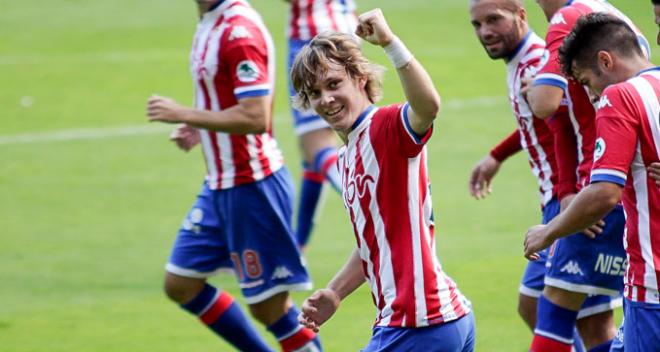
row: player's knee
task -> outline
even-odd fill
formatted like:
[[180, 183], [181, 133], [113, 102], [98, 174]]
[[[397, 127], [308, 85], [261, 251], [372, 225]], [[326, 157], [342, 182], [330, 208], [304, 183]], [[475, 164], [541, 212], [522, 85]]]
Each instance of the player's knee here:
[[591, 347], [599, 345], [614, 338], [617, 330], [614, 321], [613, 313], [610, 309], [610, 311], [600, 313], [580, 319], [576, 323], [577, 327], [585, 345]]
[[288, 310], [291, 305], [287, 291], [276, 295], [264, 301], [258, 303], [250, 304], [249, 309], [252, 317], [264, 325], [267, 326], [271, 325], [281, 318]]
[[183, 278], [167, 273], [165, 278], [163, 287], [165, 295], [171, 300], [179, 304], [184, 304], [189, 302], [196, 297], [203, 288], [206, 280]]

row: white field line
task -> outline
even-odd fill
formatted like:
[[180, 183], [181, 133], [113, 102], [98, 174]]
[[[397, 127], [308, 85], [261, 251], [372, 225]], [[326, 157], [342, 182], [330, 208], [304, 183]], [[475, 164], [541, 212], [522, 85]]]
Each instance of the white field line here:
[[[52, 142], [56, 142], [91, 139], [100, 139], [161, 134], [168, 133], [174, 128], [173, 125], [163, 124], [146, 124], [139, 125], [116, 127], [86, 128], [61, 130], [48, 132], [19, 134], [11, 135], [0, 135], [0, 145], [30, 144]], [[489, 107], [507, 103], [506, 97], [502, 96], [485, 96], [466, 99], [444, 100], [442, 109], [447, 110], [461, 110], [466, 108], [483, 107]], [[280, 125], [289, 124], [288, 118], [288, 114], [277, 114], [275, 117], [275, 124]]]

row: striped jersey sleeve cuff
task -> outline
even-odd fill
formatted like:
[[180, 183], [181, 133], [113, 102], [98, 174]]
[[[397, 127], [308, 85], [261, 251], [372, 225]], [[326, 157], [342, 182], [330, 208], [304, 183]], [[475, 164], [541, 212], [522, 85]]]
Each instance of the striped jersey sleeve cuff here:
[[625, 186], [627, 175], [624, 173], [617, 170], [607, 169], [594, 169], [591, 174], [590, 183], [603, 182], [608, 182], [617, 184], [623, 186]]
[[249, 97], [257, 97], [262, 96], [269, 95], [271, 91], [271, 84], [261, 84], [259, 85], [247, 86], [241, 87], [234, 89], [234, 96], [238, 99]]
[[424, 144], [429, 138], [432, 130], [432, 126], [421, 136], [416, 133], [412, 128], [409, 121], [408, 112], [409, 103], [407, 101], [402, 107], [401, 114], [404, 124], [406, 131], [416, 144]]
[[559, 75], [553, 74], [538, 74], [534, 80], [532, 86], [536, 86], [545, 85], [554, 86], [562, 89], [566, 89], [568, 85], [568, 81], [563, 77]]

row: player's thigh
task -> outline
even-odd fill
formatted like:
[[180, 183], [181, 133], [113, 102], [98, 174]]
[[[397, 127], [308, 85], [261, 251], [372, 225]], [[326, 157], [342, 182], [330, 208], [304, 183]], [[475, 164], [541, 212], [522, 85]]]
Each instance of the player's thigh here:
[[311, 284], [297, 246], [291, 224], [293, 204], [293, 186], [288, 172], [283, 168], [272, 175], [252, 184], [244, 185], [223, 192], [217, 206], [222, 214], [226, 239], [239, 284], [247, 303], [252, 304], [262, 302], [279, 293], [294, 290], [310, 289]]
[[313, 164], [317, 155], [320, 151], [330, 147], [335, 149], [337, 146], [337, 140], [336, 133], [331, 128], [327, 127], [328, 128], [321, 128], [313, 130], [299, 136], [300, 145], [305, 161], [310, 164]]

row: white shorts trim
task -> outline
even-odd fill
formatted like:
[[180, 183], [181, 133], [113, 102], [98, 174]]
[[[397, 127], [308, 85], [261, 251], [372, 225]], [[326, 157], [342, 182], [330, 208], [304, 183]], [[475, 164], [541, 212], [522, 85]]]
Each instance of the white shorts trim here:
[[521, 294], [529, 297], [538, 298], [542, 295], [542, 290], [537, 290], [533, 289], [521, 284], [518, 291]]
[[304, 282], [302, 283], [285, 285], [281, 285], [275, 286], [257, 295], [249, 297], [244, 296], [245, 300], [247, 304], [253, 304], [258, 303], [264, 301], [273, 296], [277, 294], [282, 292], [293, 291], [301, 291], [310, 290], [313, 288], [313, 284], [310, 282]]
[[182, 268], [175, 265], [171, 263], [166, 263], [165, 270], [170, 273], [181, 276], [191, 278], [196, 278], [205, 279], [209, 277], [214, 276], [220, 273], [230, 274], [234, 275], [234, 270], [230, 268], [221, 267], [211, 272], [200, 272], [190, 269]]
[[546, 276], [544, 280], [545, 285], [559, 288], [574, 292], [589, 294], [594, 295], [604, 295], [615, 296], [620, 295], [620, 291], [605, 288], [587, 285], [576, 284], [557, 279], [551, 278]]
[[622, 297], [616, 297], [618, 298], [613, 298], [610, 302], [582, 309], [578, 312], [577, 319], [580, 319], [591, 316], [601, 313], [609, 311], [622, 306], [623, 301]]
[[537, 329], [535, 329], [534, 332], [535, 334], [543, 336], [563, 343], [566, 344], [572, 345], [575, 341], [571, 338], [572, 339], [567, 339], [552, 333]]

